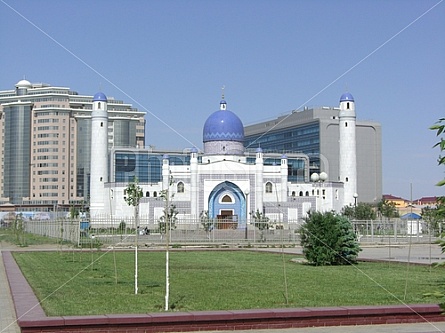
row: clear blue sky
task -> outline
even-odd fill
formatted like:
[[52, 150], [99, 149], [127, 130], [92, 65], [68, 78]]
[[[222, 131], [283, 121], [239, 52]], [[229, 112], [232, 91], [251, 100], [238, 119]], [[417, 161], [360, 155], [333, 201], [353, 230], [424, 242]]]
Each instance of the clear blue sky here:
[[444, 168], [437, 166], [438, 150], [432, 148], [437, 139], [429, 127], [445, 114], [445, 3], [440, 0], [318, 0], [194, 0], [158, 1], [142, 0], [64, 1], [56, 0], [22, 1], [0, 0], [1, 69], [0, 90], [13, 89], [15, 83], [24, 77], [31, 82], [42, 82], [68, 87], [82, 94], [93, 94], [100, 90], [108, 96], [123, 100], [147, 112], [147, 143], [162, 149], [181, 149], [193, 146], [202, 147], [202, 127], [207, 117], [218, 109], [223, 84], [229, 109], [236, 113], [246, 125], [272, 118], [305, 106], [337, 106], [342, 92], [349, 91], [355, 98], [358, 119], [379, 121], [382, 125], [383, 161], [383, 192], [410, 199], [411, 183], [413, 199], [423, 196], [444, 195], [445, 189], [434, 186], [444, 175]]

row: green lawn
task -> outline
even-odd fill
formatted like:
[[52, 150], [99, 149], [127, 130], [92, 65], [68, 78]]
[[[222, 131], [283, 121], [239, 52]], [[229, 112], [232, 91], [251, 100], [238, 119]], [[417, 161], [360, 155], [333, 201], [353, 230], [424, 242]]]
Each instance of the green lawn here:
[[[182, 251], [170, 253], [170, 306], [176, 311], [245, 309], [291, 307], [309, 307], [355, 305], [377, 305], [411, 303], [437, 303], [436, 299], [423, 297], [424, 293], [442, 289], [444, 281], [444, 269], [393, 263], [371, 263], [365, 262], [351, 266], [316, 267], [294, 262], [296, 256], [245, 251]], [[165, 252], [139, 252], [139, 295], [134, 295], [134, 252], [101, 252], [84, 250], [73, 252], [14, 252], [14, 256], [36, 293], [48, 315], [73, 315], [127, 313], [142, 313], [163, 311], [165, 296]]]

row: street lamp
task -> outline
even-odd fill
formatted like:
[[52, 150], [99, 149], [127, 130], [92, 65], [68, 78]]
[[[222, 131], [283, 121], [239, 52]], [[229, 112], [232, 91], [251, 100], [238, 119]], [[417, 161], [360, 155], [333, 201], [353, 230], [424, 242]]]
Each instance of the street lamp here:
[[[328, 176], [326, 172], [322, 172], [319, 174], [317, 173], [313, 173], [310, 178], [311, 178], [311, 180], [314, 184], [316, 183], [320, 184], [317, 186], [319, 187], [317, 196], [319, 200], [318, 199], [320, 206], [320, 209], [322, 205], [321, 196], [321, 191], [322, 183], [324, 183], [328, 178]], [[321, 209], [320, 210], [321, 212]]]

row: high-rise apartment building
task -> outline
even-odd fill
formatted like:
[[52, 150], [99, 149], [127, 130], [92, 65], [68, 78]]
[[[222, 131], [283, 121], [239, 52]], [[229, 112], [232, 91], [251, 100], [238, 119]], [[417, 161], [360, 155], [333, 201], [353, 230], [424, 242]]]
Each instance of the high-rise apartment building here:
[[[250, 148], [260, 147], [265, 151], [271, 151], [284, 153], [291, 152], [300, 152], [308, 155], [310, 159], [310, 173], [326, 172], [328, 176], [328, 180], [344, 182], [346, 187], [348, 172], [354, 174], [353, 179], [357, 178], [357, 184], [353, 186], [354, 198], [346, 197], [346, 202], [353, 203], [355, 199], [361, 202], [373, 203], [379, 201], [382, 196], [382, 159], [381, 126], [379, 122], [355, 119], [355, 113], [353, 122], [343, 115], [343, 124], [340, 117], [347, 110], [349, 99], [339, 100], [346, 110], [336, 107], [305, 108], [304, 110], [296, 110], [286, 115], [270, 120], [250, 125], [244, 128], [245, 137], [244, 146]], [[356, 164], [356, 171], [341, 168], [341, 156], [347, 152], [351, 143], [347, 136], [343, 141], [343, 153], [339, 144], [341, 138], [340, 132], [351, 129], [351, 125], [355, 128], [354, 133], [355, 140], [354, 145]], [[344, 94], [341, 98], [345, 96], [352, 99], [351, 94]]]
[[[81, 202], [88, 202], [89, 194], [91, 152], [91, 118], [93, 100], [93, 95], [81, 95], [69, 88], [40, 83], [31, 83], [26, 80], [21, 80], [15, 85], [15, 89], [0, 91], [0, 154], [1, 158], [0, 177], [0, 193], [1, 201], [32, 206], [65, 205], [79, 204]], [[144, 112], [139, 111], [130, 104], [108, 97], [108, 149], [117, 148], [143, 147], [145, 138], [145, 125]]]

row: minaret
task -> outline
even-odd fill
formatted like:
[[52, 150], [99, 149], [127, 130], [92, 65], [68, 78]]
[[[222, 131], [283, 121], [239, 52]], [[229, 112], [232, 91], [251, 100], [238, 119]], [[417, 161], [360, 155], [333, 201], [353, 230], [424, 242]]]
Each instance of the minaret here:
[[105, 203], [105, 190], [104, 185], [108, 180], [108, 123], [107, 102], [107, 98], [103, 93], [99, 92], [93, 97], [91, 133], [90, 183], [90, 215], [93, 217], [105, 213], [104, 209]]
[[343, 206], [355, 204], [354, 203], [357, 190], [357, 174], [356, 151], [356, 121], [355, 104], [353, 96], [349, 93], [346, 93], [341, 96], [340, 100], [339, 123], [339, 181], [344, 182], [344, 201]]

